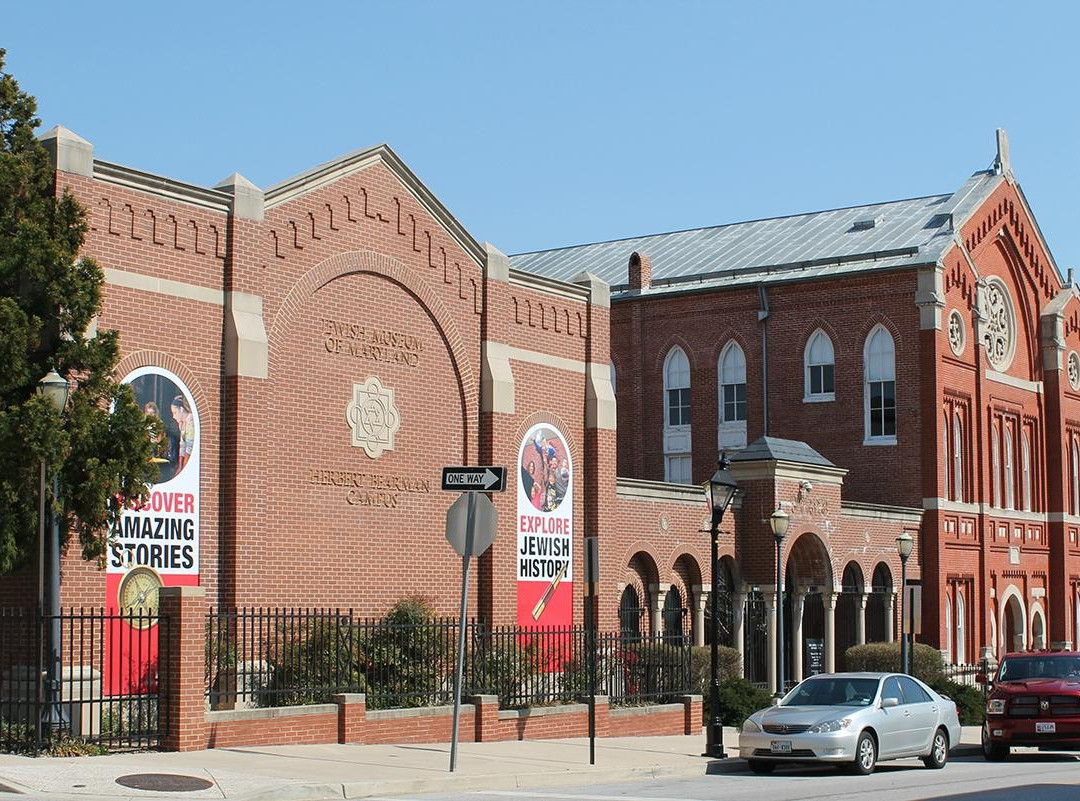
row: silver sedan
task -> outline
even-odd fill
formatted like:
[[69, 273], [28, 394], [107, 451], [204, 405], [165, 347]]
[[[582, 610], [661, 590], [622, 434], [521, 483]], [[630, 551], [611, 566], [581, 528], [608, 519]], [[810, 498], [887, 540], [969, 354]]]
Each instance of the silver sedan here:
[[744, 722], [739, 741], [740, 754], [754, 773], [769, 773], [779, 764], [790, 762], [818, 762], [846, 764], [857, 774], [870, 774], [878, 761], [920, 756], [928, 768], [944, 768], [950, 748], [959, 742], [961, 731], [956, 705], [918, 680], [903, 674], [871, 673], [819, 674], [800, 683], [776, 705], [754, 713]]

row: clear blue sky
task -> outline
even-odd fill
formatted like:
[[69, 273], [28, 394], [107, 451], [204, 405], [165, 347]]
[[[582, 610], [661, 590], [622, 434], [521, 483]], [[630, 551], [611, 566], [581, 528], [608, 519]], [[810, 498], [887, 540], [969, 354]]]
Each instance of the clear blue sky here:
[[1012, 164], [1061, 269], [1080, 266], [1080, 77], [1076, 42], [1080, 4], [1072, 2], [609, 2], [310, 2], [8, 3], [4, 10], [0, 46], [8, 50], [7, 67], [38, 100], [44, 129], [61, 123], [93, 142], [97, 157], [197, 184], [212, 185], [235, 170], [264, 187], [360, 147], [387, 141], [475, 237], [510, 253], [951, 191], [994, 159], [994, 128], [1005, 127], [1011, 138]]

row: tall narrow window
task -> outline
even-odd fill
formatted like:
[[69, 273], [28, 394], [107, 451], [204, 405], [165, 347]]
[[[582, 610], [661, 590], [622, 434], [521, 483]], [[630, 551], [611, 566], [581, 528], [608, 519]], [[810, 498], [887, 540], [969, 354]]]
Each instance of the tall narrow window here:
[[1080, 448], [1077, 443], [1076, 437], [1073, 436], [1071, 442], [1071, 482], [1070, 486], [1071, 504], [1071, 514], [1076, 515], [1080, 515]]
[[943, 432], [942, 447], [943, 474], [944, 478], [943, 485], [944, 492], [943, 497], [947, 500], [951, 498], [950, 489], [950, 471], [951, 467], [949, 455], [950, 451], [949, 444], [950, 440], [949, 421], [947, 413], [945, 419], [945, 423]]
[[745, 447], [747, 438], [746, 427], [746, 364], [743, 350], [736, 342], [730, 342], [722, 352], [718, 363], [720, 417], [719, 422], [719, 445], [720, 449]]
[[1024, 511], [1032, 511], [1032, 506], [1031, 461], [1030, 444], [1026, 430], [1021, 433], [1022, 485], [1022, 507]]
[[809, 401], [827, 401], [835, 399], [834, 384], [834, 349], [830, 338], [820, 328], [810, 337], [804, 352], [805, 375], [804, 376], [805, 390], [804, 400]]
[[991, 431], [991, 463], [992, 495], [992, 505], [995, 507], [1001, 507], [1001, 486], [1000, 453], [1000, 431], [997, 423], [994, 423]]
[[865, 436], [868, 443], [894, 444], [896, 440], [895, 361], [894, 340], [884, 327], [878, 325], [867, 338], [864, 355], [865, 375]]
[[963, 433], [961, 420], [959, 412], [954, 412], [953, 419], [953, 451], [952, 458], [954, 498], [958, 501], [964, 501], [963, 455], [964, 451], [963, 444]]
[[945, 640], [946, 663], [953, 664], [953, 650], [952, 607], [947, 588], [944, 600], [944, 618]]
[[665, 363], [664, 372], [665, 426], [664, 431], [665, 481], [687, 484], [692, 483], [691, 446], [690, 368], [686, 355], [681, 348], [675, 347], [669, 353]]
[[1011, 423], [1006, 422], [1004, 426], [1004, 473], [1005, 509], [1015, 509], [1015, 474], [1014, 470], [1013, 429]]
[[966, 609], [963, 591], [958, 588], [956, 599], [956, 662], [963, 665], [966, 661], [966, 642], [965, 621]]

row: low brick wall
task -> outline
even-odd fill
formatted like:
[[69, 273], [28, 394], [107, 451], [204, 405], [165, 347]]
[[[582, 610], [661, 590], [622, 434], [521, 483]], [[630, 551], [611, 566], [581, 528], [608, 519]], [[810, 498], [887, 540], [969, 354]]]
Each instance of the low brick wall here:
[[[364, 744], [392, 743], [416, 743], [449, 742], [452, 736], [453, 706], [448, 706], [368, 711], [365, 722]], [[459, 729], [459, 742], [470, 742], [475, 740], [474, 705], [462, 703], [461, 707]]]
[[207, 749], [249, 745], [314, 744], [339, 742], [339, 724], [340, 708], [338, 704], [321, 704], [317, 705], [229, 711], [212, 711], [206, 713], [205, 732]]

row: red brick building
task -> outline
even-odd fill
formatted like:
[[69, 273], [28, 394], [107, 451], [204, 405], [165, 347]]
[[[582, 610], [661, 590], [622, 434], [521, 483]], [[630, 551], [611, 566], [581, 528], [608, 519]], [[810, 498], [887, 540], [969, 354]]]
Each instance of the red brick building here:
[[[585, 268], [612, 285], [612, 358], [618, 408], [617, 473], [655, 480], [700, 481], [708, 476], [718, 449], [739, 450], [762, 435], [806, 442], [831, 466], [773, 494], [750, 490], [737, 517], [737, 545], [729, 579], [736, 590], [770, 592], [775, 585], [766, 521], [776, 502], [814, 519], [793, 521], [789, 534], [788, 585], [795, 598], [795, 626], [822, 628], [813, 616], [842, 616], [846, 638], [888, 639], [876, 612], [863, 620], [860, 608], [890, 606], [898, 575], [893, 539], [898, 529], [913, 530], [917, 548], [908, 573], [922, 588], [919, 640], [939, 647], [952, 662], [974, 662], [982, 652], [1067, 645], [1080, 639], [1080, 563], [1076, 530], [1080, 521], [1080, 311], [1073, 286], [1063, 281], [1010, 168], [1005, 132], [999, 132], [995, 162], [950, 194], [525, 254], [511, 260], [520, 269], [561, 280]], [[736, 460], [737, 476], [753, 476]]]
[[[159, 449], [163, 475], [150, 504], [117, 530], [104, 571], [69, 554], [63, 569], [62, 603], [122, 606], [133, 568], [146, 567], [166, 584], [200, 584], [212, 605], [341, 606], [377, 616], [406, 595], [425, 595], [445, 614], [455, 611], [461, 563], [444, 539], [447, 510], [456, 497], [438, 487], [443, 465], [506, 465], [508, 491], [490, 496], [499, 516], [495, 544], [478, 562], [469, 611], [494, 622], [543, 625], [582, 619], [584, 537], [600, 539], [601, 625], [686, 632], [703, 642], [710, 573], [704, 482], [724, 448], [743, 490], [721, 530], [722, 638], [746, 651], [748, 672], [773, 680], [776, 581], [768, 516], [782, 506], [793, 521], [784, 548], [790, 664], [796, 672], [833, 668], [847, 644], [895, 637], [900, 564], [894, 539], [905, 530], [917, 538], [907, 575], [923, 587], [921, 639], [970, 662], [989, 644], [1035, 646], [1075, 639], [1080, 415], [1080, 317], [1010, 171], [1007, 154], [948, 195], [516, 256], [475, 241], [387, 146], [364, 149], [263, 190], [236, 174], [208, 189], [94, 159], [92, 145], [60, 127], [43, 136], [57, 165], [57, 190], [71, 190], [91, 213], [85, 250], [106, 269], [105, 301], [97, 326], [121, 331], [121, 374], [169, 430]], [[30, 573], [1, 583], [5, 603], [33, 597]]]

